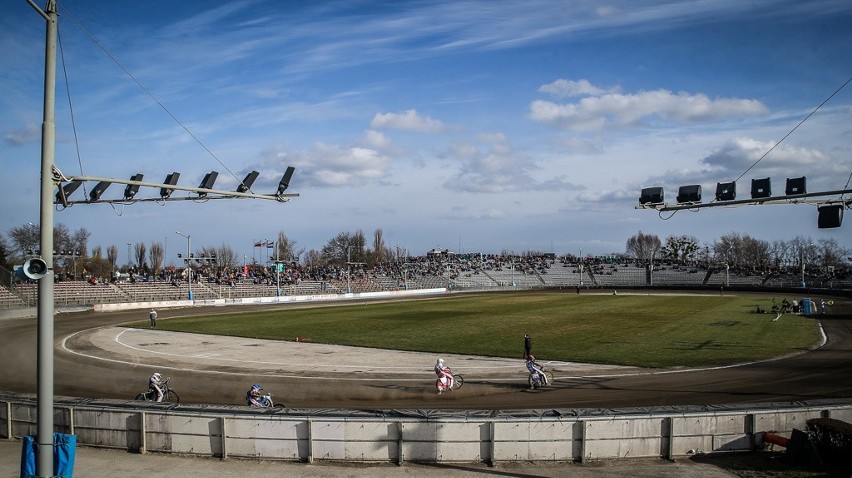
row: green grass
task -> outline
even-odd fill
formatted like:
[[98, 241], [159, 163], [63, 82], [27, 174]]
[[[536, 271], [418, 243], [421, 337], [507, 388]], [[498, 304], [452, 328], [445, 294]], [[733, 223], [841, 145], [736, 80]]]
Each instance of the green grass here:
[[[308, 308], [276, 308], [261, 312], [201, 316], [163, 320], [158, 323], [158, 329], [208, 334], [286, 340], [302, 337], [312, 342], [440, 353], [455, 353], [520, 358], [523, 352], [523, 333], [529, 333], [533, 340], [533, 351], [539, 359], [656, 367], [718, 365], [768, 358], [806, 349], [820, 340], [816, 320], [787, 314], [774, 323], [772, 315], [754, 313], [756, 305], [769, 309], [770, 296], [705, 296], [586, 295], [546, 292], [466, 295], [434, 299]], [[146, 327], [148, 322], [138, 322], [133, 326]]]

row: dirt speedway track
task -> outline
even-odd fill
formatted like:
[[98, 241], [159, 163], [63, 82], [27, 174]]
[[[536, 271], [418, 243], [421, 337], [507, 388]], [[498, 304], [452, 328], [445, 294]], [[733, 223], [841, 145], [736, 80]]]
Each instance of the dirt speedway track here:
[[[179, 392], [183, 403], [216, 404], [241, 404], [249, 384], [260, 383], [278, 400], [294, 408], [383, 409], [454, 409], [485, 410], [660, 407], [683, 405], [712, 405], [775, 402], [803, 402], [824, 399], [852, 399], [852, 315], [848, 301], [841, 308], [839, 300], [833, 315], [819, 316], [827, 339], [821, 348], [769, 361], [723, 368], [654, 370], [569, 363], [548, 363], [556, 378], [553, 388], [539, 391], [527, 391], [523, 360], [447, 355], [443, 358], [466, 379], [463, 389], [439, 396], [434, 392], [433, 355], [302, 343], [202, 336], [153, 330], [126, 329], [119, 324], [148, 318], [145, 310], [111, 313], [82, 312], [57, 315], [55, 326], [55, 394], [68, 396], [130, 399], [147, 386], [147, 377], [155, 370], [172, 377], [170, 384]], [[0, 320], [0, 346], [3, 367], [0, 390], [36, 393], [36, 319]], [[199, 309], [160, 310], [160, 320], [197, 313]], [[249, 311], [255, 306], [213, 307], [206, 312]]]

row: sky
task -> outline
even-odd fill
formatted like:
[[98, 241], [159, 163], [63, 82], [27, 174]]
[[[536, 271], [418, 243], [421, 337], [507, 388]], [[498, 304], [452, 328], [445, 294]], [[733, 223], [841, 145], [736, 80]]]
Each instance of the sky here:
[[[748, 197], [751, 179], [771, 177], [773, 194], [783, 194], [786, 178], [806, 176], [808, 192], [849, 189], [852, 170], [852, 85], [841, 87], [852, 77], [852, 3], [847, 0], [757, 0], [375, 1], [183, 1], [110, 2], [70, 0], [58, 2], [60, 44], [56, 89], [56, 165], [65, 175], [128, 178], [142, 172], [145, 181], [161, 183], [170, 171], [181, 172], [181, 185], [197, 188], [207, 171], [220, 172], [214, 189], [232, 190], [250, 170], [261, 172], [253, 192], [272, 194], [287, 165], [296, 168], [288, 191], [300, 195], [286, 203], [263, 200], [183, 201], [126, 205], [82, 204], [55, 211], [54, 222], [90, 231], [89, 247], [117, 245], [123, 262], [126, 242], [165, 243], [167, 263], [188, 246], [182, 234], [191, 236], [193, 249], [229, 245], [243, 258], [263, 254], [252, 246], [284, 232], [302, 250], [320, 249], [337, 234], [363, 231], [371, 246], [374, 231], [381, 228], [386, 245], [419, 256], [436, 247], [457, 252], [591, 254], [623, 253], [627, 239], [638, 233], [695, 236], [704, 246], [731, 232], [770, 241], [804, 237], [836, 240], [842, 247], [852, 248], [851, 217], [841, 228], [817, 229], [817, 206], [801, 204], [706, 208], [667, 214], [635, 209], [643, 187], [664, 186], [667, 202], [674, 202], [679, 185], [702, 184], [704, 201], [712, 200], [717, 182], [738, 180], [738, 199]], [[0, 19], [0, 175], [8, 187], [0, 205], [0, 233], [38, 220], [44, 79], [45, 22], [25, 0], [8, 0]], [[121, 198], [123, 185], [113, 185], [103, 197]], [[159, 191], [144, 188], [139, 196], [156, 197]], [[807, 121], [795, 127], [836, 91]]]

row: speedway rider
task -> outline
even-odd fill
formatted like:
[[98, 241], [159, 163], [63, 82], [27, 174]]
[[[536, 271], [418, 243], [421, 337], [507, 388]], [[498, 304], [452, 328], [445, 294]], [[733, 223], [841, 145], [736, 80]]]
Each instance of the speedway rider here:
[[262, 386], [258, 384], [253, 384], [250, 389], [246, 394], [246, 405], [254, 407], [264, 408], [263, 399], [260, 392], [263, 390]]
[[446, 367], [443, 358], [439, 358], [436, 363], [434, 369], [436, 374], [441, 382], [443, 389], [438, 391], [440, 395], [444, 389], [452, 390], [453, 386], [454, 380], [451, 370], [447, 365]]
[[150, 390], [156, 393], [156, 402], [162, 402], [164, 397], [164, 382], [160, 373], [155, 372], [149, 379], [149, 390]]
[[539, 386], [540, 382], [541, 375], [543, 372], [543, 367], [536, 362], [535, 356], [531, 354], [527, 356], [526, 366], [532, 377], [533, 383], [533, 388]]

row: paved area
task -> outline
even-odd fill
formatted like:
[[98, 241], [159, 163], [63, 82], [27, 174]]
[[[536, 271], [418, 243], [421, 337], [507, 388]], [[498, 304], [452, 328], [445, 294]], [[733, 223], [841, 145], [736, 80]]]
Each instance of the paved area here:
[[[696, 462], [688, 459], [671, 462], [658, 459], [609, 461], [586, 464], [567, 463], [547, 464], [499, 464], [493, 467], [481, 464], [406, 464], [399, 466], [388, 464], [339, 464], [317, 463], [313, 464], [271, 461], [227, 460], [154, 454], [140, 455], [117, 450], [77, 447], [74, 476], [78, 478], [101, 477], [112, 478], [154, 476], [222, 478], [254, 476], [261, 477], [278, 476], [324, 478], [384, 478], [397, 477], [420, 478], [444, 477], [451, 478], [486, 477], [551, 478], [655, 477], [714, 478], [728, 478], [738, 476], [714, 464]], [[21, 441], [15, 440], [0, 440], [0, 478], [17, 478], [20, 474]]]

